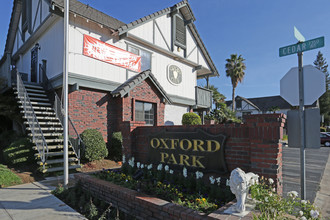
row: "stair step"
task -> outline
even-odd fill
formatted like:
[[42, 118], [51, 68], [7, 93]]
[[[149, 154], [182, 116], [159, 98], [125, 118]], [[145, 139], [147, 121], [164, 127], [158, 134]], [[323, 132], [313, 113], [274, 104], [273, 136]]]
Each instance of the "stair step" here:
[[[45, 139], [46, 143], [61, 142], [63, 142], [63, 138], [58, 138], [54, 139]], [[33, 141], [33, 143], [41, 143], [44, 141], [42, 140], [35, 140], [37, 141]]]
[[[58, 120], [57, 117], [51, 116], [36, 116], [37, 119], [40, 120]], [[31, 119], [35, 117], [30, 116], [25, 116], [24, 114], [23, 118], [26, 119]]]
[[[35, 102], [31, 101], [31, 104], [34, 105], [49, 106], [51, 106], [51, 104], [46, 102]], [[23, 104], [23, 101], [18, 101], [18, 103]]]
[[[64, 163], [64, 159], [55, 159], [53, 160], [47, 160], [45, 163], [45, 165], [49, 164]], [[68, 158], [68, 161], [71, 162], [78, 162], [78, 158]], [[42, 165], [44, 164], [40, 161], [36, 162], [40, 165]]]
[[[44, 111], [40, 112], [42, 111], [35, 111], [33, 112], [37, 115], [56, 115], [56, 113], [54, 112], [48, 111], [50, 112]], [[27, 111], [21, 110], [23, 111], [19, 111], [24, 114], [25, 113], [30, 113], [31, 115], [32, 111]]]
[[[45, 154], [49, 157], [56, 156], [60, 156], [64, 154], [64, 152], [62, 151], [58, 152], [47, 152], [49, 153], [45, 152]], [[73, 155], [76, 154], [72, 151], [69, 151], [68, 154], [69, 155]], [[39, 157], [40, 154], [39, 153], [35, 153], [34, 155], [35, 157]]]
[[[35, 106], [32, 106], [33, 109], [37, 110], [52, 111], [54, 110], [50, 107]], [[24, 108], [24, 107], [20, 105], [19, 108], [25, 109]]]
[[[59, 122], [38, 122], [40, 126], [60, 126], [63, 125]], [[29, 124], [29, 123], [25, 121], [24, 124]]]
[[33, 93], [40, 93], [44, 94], [47, 93], [43, 90], [38, 90], [34, 89], [26, 88], [26, 90], [29, 94], [30, 92]]
[[[48, 104], [49, 100], [48, 98], [44, 98], [34, 97], [29, 96], [29, 98], [31, 102], [35, 101], [42, 102], [47, 102]], [[22, 96], [17, 96], [18, 99], [22, 98], [20, 97]]]
[[[48, 172], [52, 172], [61, 171], [65, 169], [62, 167], [52, 167], [54, 168], [45, 169], [41, 172], [45, 173]], [[70, 166], [67, 168], [72, 169], [81, 168], [81, 165], [72, 165], [74, 166]]]
[[[45, 94], [35, 93], [30, 93], [28, 92], [29, 97], [33, 97], [31, 96], [38, 97], [42, 97], [46, 98], [49, 97]], [[18, 92], [14, 92], [14, 94], [18, 95]]]
[[[47, 145], [49, 151], [50, 150], [62, 150], [63, 149], [63, 145]], [[31, 147], [34, 149], [32, 150], [38, 150], [36, 146]]]
[[40, 85], [34, 84], [24, 83], [24, 86], [27, 88], [31, 88], [44, 90], [44, 88]]
[[[63, 131], [63, 128], [61, 127], [41, 127], [41, 129], [43, 132], [52, 131]], [[29, 127], [26, 129], [30, 131], [32, 129]], [[40, 121], [39, 124], [41, 123]]]
[[[57, 135], [57, 137], [64, 134], [60, 133], [43, 133], [44, 138], [45, 137], [56, 137]], [[31, 133], [27, 134], [32, 137], [34, 135]], [[34, 134], [37, 136], [43, 136], [41, 134]]]

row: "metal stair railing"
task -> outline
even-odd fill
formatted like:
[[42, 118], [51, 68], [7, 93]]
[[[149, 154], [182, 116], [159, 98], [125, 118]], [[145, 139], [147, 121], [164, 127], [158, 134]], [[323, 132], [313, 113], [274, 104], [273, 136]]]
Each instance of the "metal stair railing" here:
[[17, 89], [18, 97], [22, 104], [24, 110], [24, 114], [28, 122], [28, 124], [31, 130], [32, 135], [32, 139], [36, 146], [42, 163], [43, 165], [43, 169], [45, 169], [45, 164], [47, 159], [46, 152], [48, 153], [48, 147], [44, 136], [33, 108], [32, 104], [30, 100], [19, 72], [16, 69], [17, 81]]
[[[42, 65], [41, 64], [39, 69], [42, 73], [43, 81], [43, 86], [48, 93], [50, 100], [57, 117], [58, 117], [62, 125], [63, 128], [64, 126], [64, 116], [65, 118], [64, 109], [62, 103], [54, 88], [52, 86], [50, 82]], [[73, 123], [69, 116], [68, 117], [68, 127], [69, 143], [72, 147], [78, 160], [78, 164], [80, 164], [81, 156], [81, 149], [84, 148], [84, 144]]]

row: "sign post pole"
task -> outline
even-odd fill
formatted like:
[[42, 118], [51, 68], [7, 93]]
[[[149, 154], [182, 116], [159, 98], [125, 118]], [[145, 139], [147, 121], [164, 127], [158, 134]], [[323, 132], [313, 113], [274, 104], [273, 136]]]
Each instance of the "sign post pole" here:
[[299, 108], [300, 128], [300, 141], [301, 145], [300, 150], [301, 172], [301, 197], [303, 200], [306, 199], [306, 180], [305, 159], [305, 121], [304, 100], [304, 88], [303, 67], [303, 52], [299, 52], [298, 55], [299, 83]]

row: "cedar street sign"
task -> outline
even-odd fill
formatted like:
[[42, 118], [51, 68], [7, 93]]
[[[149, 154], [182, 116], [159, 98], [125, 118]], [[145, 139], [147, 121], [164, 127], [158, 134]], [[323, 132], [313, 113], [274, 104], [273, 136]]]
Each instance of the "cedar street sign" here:
[[210, 134], [200, 129], [194, 132], [163, 132], [149, 136], [148, 151], [148, 163], [157, 164], [161, 163], [169, 166], [174, 169], [181, 170], [184, 166], [189, 170], [201, 170], [205, 173], [206, 172], [224, 173], [227, 172], [224, 155], [224, 144], [226, 136], [221, 134], [215, 135]]
[[[300, 175], [301, 181], [301, 198], [304, 199], [306, 198], [306, 178], [305, 161], [306, 135], [316, 135], [318, 137], [317, 133], [306, 133], [305, 110], [305, 94], [311, 91], [305, 91], [305, 85], [304, 81], [312, 81], [316, 82], [312, 89], [318, 88], [320, 86], [317, 81], [314, 80], [315, 77], [312, 76], [312, 80], [306, 77], [304, 80], [304, 72], [305, 66], [303, 69], [303, 51], [306, 51], [322, 47], [324, 46], [324, 37], [322, 37], [303, 42], [304, 38], [300, 32], [294, 27], [295, 36], [299, 42], [299, 43], [280, 48], [279, 51], [279, 57], [286, 56], [292, 54], [297, 53], [298, 57], [298, 77], [294, 80], [291, 76], [295, 75], [296, 70], [292, 69], [286, 74], [290, 77], [284, 77], [281, 81], [281, 86], [283, 85], [285, 87], [292, 83], [296, 83], [296, 80], [298, 80], [298, 92], [299, 114], [298, 112], [299, 121], [298, 126], [299, 124], [300, 148], [300, 165], [301, 171]], [[320, 91], [310, 97], [308, 102], [312, 102], [313, 100], [319, 98], [316, 96], [321, 96]], [[287, 98], [291, 99], [294, 104], [294, 96], [289, 95]], [[305, 72], [315, 71], [311, 67], [310, 70], [306, 69]], [[285, 78], [290, 79], [291, 77], [291, 82], [285, 82]], [[283, 92], [281, 87], [281, 97]]]
[[289, 55], [297, 53], [315, 49], [317, 48], [324, 47], [324, 37], [321, 37], [317, 38], [303, 42], [279, 48], [279, 55], [280, 57]]

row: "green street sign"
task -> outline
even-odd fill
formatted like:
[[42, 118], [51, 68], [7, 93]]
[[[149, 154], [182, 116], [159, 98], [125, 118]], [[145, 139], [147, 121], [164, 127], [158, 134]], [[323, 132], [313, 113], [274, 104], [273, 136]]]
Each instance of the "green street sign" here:
[[324, 37], [321, 37], [314, 39], [287, 46], [279, 48], [279, 55], [280, 57], [289, 55], [297, 53], [315, 49], [317, 48], [324, 47]]

